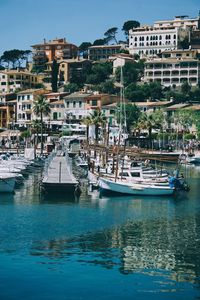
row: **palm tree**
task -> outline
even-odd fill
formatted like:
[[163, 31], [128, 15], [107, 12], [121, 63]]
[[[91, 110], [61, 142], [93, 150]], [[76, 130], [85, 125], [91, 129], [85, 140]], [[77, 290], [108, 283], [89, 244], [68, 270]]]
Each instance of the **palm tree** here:
[[[38, 136], [39, 132], [41, 129], [41, 125], [40, 120], [36, 119], [34, 120], [32, 120], [31, 127], [32, 131], [34, 135], [34, 155], [36, 158], [36, 147], [38, 143]], [[35, 133], [36, 135], [36, 140], [35, 137]]]
[[90, 117], [91, 116], [88, 116], [82, 119], [82, 124], [86, 125], [86, 130], [87, 144], [89, 144], [89, 127], [92, 123], [92, 121]]
[[164, 116], [162, 110], [150, 113], [142, 113], [142, 114], [138, 121], [137, 126], [139, 130], [144, 129], [148, 130], [149, 140], [150, 145], [149, 145], [151, 148], [152, 134], [152, 130], [155, 129], [161, 128], [164, 120]]
[[48, 102], [46, 100], [43, 95], [39, 95], [36, 99], [33, 104], [33, 111], [35, 114], [35, 115], [40, 117], [41, 131], [41, 156], [43, 153], [43, 116], [47, 116], [49, 115], [51, 110], [50, 111], [50, 106]]
[[90, 113], [91, 124], [95, 126], [95, 140], [97, 144], [98, 142], [99, 127], [102, 126], [104, 128], [106, 124], [107, 119], [106, 118], [104, 114], [99, 110], [94, 110], [93, 113]]
[[28, 141], [31, 137], [31, 132], [28, 130], [26, 130], [21, 133], [21, 137], [24, 139], [25, 143], [25, 147], [29, 146], [28, 145]]

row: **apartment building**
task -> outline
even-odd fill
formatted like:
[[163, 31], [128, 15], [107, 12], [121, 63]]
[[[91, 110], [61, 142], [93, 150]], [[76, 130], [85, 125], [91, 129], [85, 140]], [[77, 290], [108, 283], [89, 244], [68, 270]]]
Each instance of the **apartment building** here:
[[179, 48], [181, 42], [186, 38], [190, 39], [190, 35], [192, 31], [198, 29], [200, 26], [200, 17], [194, 18], [189, 18], [186, 16], [177, 16], [174, 20], [166, 21], [159, 21], [155, 22], [153, 26], [142, 26], [138, 28], [134, 28], [129, 31], [129, 50], [130, 54], [138, 54], [144, 56], [155, 56], [160, 53], [166, 50], [175, 50]]
[[87, 116], [95, 110], [100, 110], [106, 105], [113, 103], [119, 102], [119, 97], [114, 95], [103, 94], [93, 93], [81, 93], [77, 92], [77, 93], [70, 94], [69, 96], [64, 97], [65, 113], [66, 118], [66, 122], [70, 123], [74, 122], [75, 123], [80, 122], [83, 118]]
[[145, 62], [144, 78], [144, 82], [152, 82], [156, 81], [167, 87], [170, 86], [180, 86], [184, 82], [188, 82], [190, 85], [195, 86], [200, 82], [200, 61], [196, 57], [196, 52], [187, 50], [176, 50], [172, 51], [164, 51], [161, 58], [154, 58], [150, 59]]
[[78, 47], [75, 45], [71, 43], [67, 42], [65, 38], [59, 38], [61, 39], [56, 39], [48, 41], [44, 39], [43, 43], [38, 44], [30, 46], [33, 48], [33, 57], [34, 65], [44, 65], [45, 63], [53, 61], [55, 58], [58, 62], [64, 59], [67, 59], [76, 58], [78, 53]]
[[15, 106], [13, 104], [9, 103], [6, 103], [2, 104], [1, 102], [0, 107], [0, 128], [7, 128], [11, 127], [11, 125], [15, 120]]
[[[47, 93], [47, 91], [42, 89], [30, 89], [17, 93], [17, 120], [16, 125], [20, 127], [26, 127], [30, 126], [32, 120], [36, 119], [37, 117], [34, 115], [33, 110], [33, 106], [34, 100], [36, 100], [39, 95], [43, 95]], [[44, 117], [44, 121], [48, 118]]]
[[[81, 78], [87, 68], [91, 65], [91, 61], [87, 59], [77, 58], [79, 57], [76, 58], [68, 59], [60, 61], [59, 64], [59, 73], [58, 78], [61, 83], [66, 82], [64, 83], [70, 82], [71, 78], [73, 77], [79, 79], [77, 78]], [[52, 70], [52, 62], [50, 62], [46, 64], [47, 66], [47, 73], [49, 73], [50, 74]]]
[[0, 71], [0, 94], [2, 93], [6, 94], [15, 92], [18, 89], [24, 89], [33, 88], [42, 82], [42, 78], [37, 75], [31, 73], [27, 71], [22, 71], [18, 70], [6, 70]]
[[89, 115], [89, 112], [87, 108], [87, 103], [86, 98], [92, 94], [86, 93], [84, 93], [76, 92], [64, 97], [65, 115], [65, 119], [67, 123], [76, 123], [80, 122], [83, 118]]
[[111, 56], [120, 52], [120, 50], [124, 49], [126, 47], [123, 45], [100, 45], [98, 46], [92, 46], [88, 48], [88, 56], [89, 60], [98, 61], [104, 60], [108, 60], [110, 56]]

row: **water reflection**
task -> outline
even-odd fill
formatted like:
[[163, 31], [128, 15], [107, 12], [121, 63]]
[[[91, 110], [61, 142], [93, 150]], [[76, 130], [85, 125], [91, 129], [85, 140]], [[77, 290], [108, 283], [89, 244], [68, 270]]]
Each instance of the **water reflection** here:
[[[74, 259], [83, 264], [90, 264], [99, 265], [105, 268], [117, 268], [122, 274], [139, 273], [144, 273], [150, 275], [154, 275], [159, 272], [171, 280], [178, 282], [184, 282], [199, 283], [200, 261], [199, 252], [200, 254], [200, 238], [199, 234], [200, 230], [200, 219], [196, 216], [183, 219], [180, 217], [173, 218], [169, 215], [163, 219], [162, 215], [156, 219], [129, 221], [122, 225], [115, 228], [110, 229], [73, 237], [74, 238], [65, 238], [52, 240], [40, 241], [33, 243], [31, 250], [31, 255], [42, 257], [50, 261], [54, 260], [64, 263], [68, 260]], [[180, 215], [174, 211], [174, 216]]]

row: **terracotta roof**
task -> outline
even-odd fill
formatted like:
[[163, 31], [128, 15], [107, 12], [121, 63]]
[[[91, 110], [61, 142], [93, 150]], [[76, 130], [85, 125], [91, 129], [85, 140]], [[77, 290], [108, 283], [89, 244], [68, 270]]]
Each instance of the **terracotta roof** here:
[[105, 109], [116, 108], [117, 107], [117, 103], [110, 103], [112, 104], [103, 105], [102, 108]]
[[164, 106], [168, 105], [172, 103], [171, 101], [158, 101], [158, 102], [156, 101], [152, 102], [148, 101], [150, 102], [135, 102], [133, 103], [140, 107], [147, 107], [145, 106], [151, 107], [160, 106]]
[[0, 72], [1, 73], [10, 75], [14, 74], [19, 75], [25, 75], [34, 76], [35, 77], [39, 75], [37, 75], [27, 71], [23, 71], [11, 70], [3, 70], [1, 71]]
[[45, 94], [49, 91], [42, 89], [26, 89], [28, 90], [24, 90], [22, 91], [17, 93], [18, 95], [25, 94]]
[[89, 49], [98, 48], [120, 48], [124, 46], [120, 45], [95, 45], [97, 46], [94, 45], [92, 46], [90, 46]]
[[78, 98], [85, 98], [91, 95], [91, 94], [82, 93], [78, 92], [74, 92], [76, 93], [73, 93], [69, 95], [64, 97], [64, 99], [68, 99], [66, 100], [71, 99], [72, 99], [75, 98], [73, 99]]
[[50, 105], [54, 104], [52, 105], [57, 104], [64, 104], [64, 101], [63, 100], [60, 100], [56, 101], [50, 102]]
[[171, 111], [176, 110], [190, 106], [190, 104], [186, 103], [178, 103], [180, 104], [175, 104], [170, 106], [164, 109], [167, 111]]
[[200, 110], [200, 105], [193, 105], [185, 108], [185, 109], [198, 110], [196, 111]]

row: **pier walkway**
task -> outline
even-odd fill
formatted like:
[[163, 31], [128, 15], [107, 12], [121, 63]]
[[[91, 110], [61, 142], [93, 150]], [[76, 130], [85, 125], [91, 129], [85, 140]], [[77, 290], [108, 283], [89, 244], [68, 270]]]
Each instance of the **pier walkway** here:
[[74, 176], [72, 172], [70, 164], [67, 157], [63, 156], [62, 152], [61, 152], [56, 154], [56, 155], [50, 162], [46, 169], [45, 175], [42, 181], [42, 184], [44, 188], [47, 192], [64, 192], [62, 191], [70, 192], [74, 192], [78, 184], [78, 182]]

